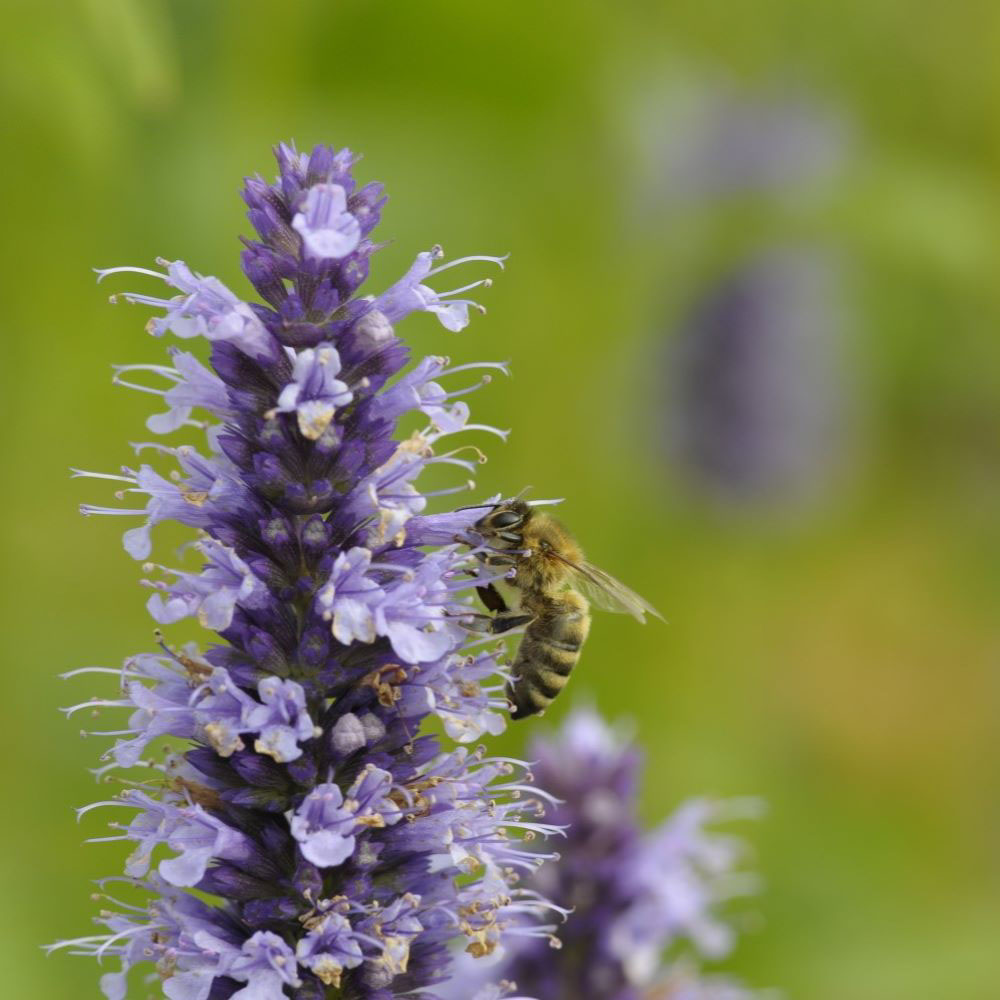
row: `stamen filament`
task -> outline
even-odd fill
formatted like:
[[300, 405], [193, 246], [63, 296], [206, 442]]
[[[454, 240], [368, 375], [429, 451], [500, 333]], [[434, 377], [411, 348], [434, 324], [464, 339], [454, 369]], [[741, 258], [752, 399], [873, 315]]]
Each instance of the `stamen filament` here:
[[479, 261], [483, 262], [494, 263], [503, 271], [506, 260], [509, 258], [509, 253], [501, 256], [477, 255], [472, 255], [456, 259], [444, 264], [439, 265], [428, 272], [427, 277], [440, 273], [446, 270], [465, 263]]

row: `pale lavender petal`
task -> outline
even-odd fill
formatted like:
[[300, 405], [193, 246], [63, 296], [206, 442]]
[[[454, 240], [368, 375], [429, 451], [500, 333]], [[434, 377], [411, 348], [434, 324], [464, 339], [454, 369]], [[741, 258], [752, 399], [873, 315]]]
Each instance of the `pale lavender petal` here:
[[303, 209], [292, 219], [292, 226], [302, 237], [308, 256], [324, 259], [340, 259], [351, 253], [357, 246], [360, 240], [360, 226], [356, 218], [346, 210], [346, 196], [343, 188], [336, 184], [317, 184], [309, 190]]

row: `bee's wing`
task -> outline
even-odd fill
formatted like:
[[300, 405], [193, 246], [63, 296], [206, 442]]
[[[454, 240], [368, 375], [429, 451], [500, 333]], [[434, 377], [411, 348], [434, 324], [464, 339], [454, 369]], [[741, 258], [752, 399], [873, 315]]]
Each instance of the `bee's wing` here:
[[629, 614], [644, 624], [647, 612], [662, 620], [663, 616], [650, 604], [629, 588], [606, 572], [585, 561], [575, 563], [568, 560], [562, 560], [571, 571], [572, 581], [571, 585], [596, 607], [611, 612]]

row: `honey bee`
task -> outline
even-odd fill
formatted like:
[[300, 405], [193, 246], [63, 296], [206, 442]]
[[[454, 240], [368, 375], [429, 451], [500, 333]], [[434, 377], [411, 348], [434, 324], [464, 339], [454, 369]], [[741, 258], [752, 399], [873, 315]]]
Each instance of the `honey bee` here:
[[505, 691], [512, 707], [511, 718], [517, 720], [543, 711], [562, 690], [579, 658], [590, 627], [590, 605], [613, 612], [626, 613], [645, 623], [645, 612], [663, 618], [649, 603], [605, 572], [587, 562], [577, 542], [557, 519], [536, 509], [532, 504], [518, 498], [500, 501], [472, 527], [492, 551], [478, 553], [478, 558], [488, 566], [512, 566], [512, 575], [504, 581], [511, 596], [505, 597], [495, 583], [477, 588], [484, 605], [492, 614], [485, 625], [471, 627], [498, 634], [523, 625], [527, 626], [511, 670], [512, 678]]

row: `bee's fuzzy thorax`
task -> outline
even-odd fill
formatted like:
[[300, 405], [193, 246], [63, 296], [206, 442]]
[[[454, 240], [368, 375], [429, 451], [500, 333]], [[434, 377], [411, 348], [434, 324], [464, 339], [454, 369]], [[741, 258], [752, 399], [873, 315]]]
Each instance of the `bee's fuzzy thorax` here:
[[523, 548], [531, 554], [517, 563], [517, 579], [520, 585], [529, 589], [544, 591], [560, 586], [568, 577], [567, 560], [578, 563], [582, 558], [582, 551], [570, 534], [556, 519], [544, 514], [535, 514], [524, 526], [522, 534]]

